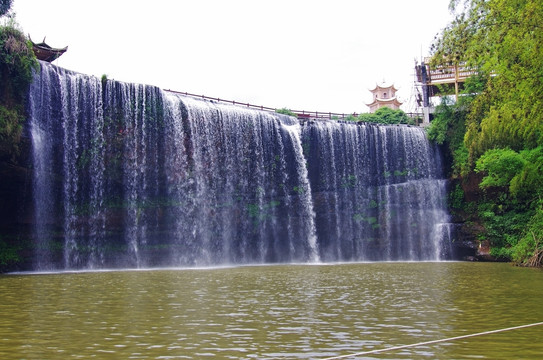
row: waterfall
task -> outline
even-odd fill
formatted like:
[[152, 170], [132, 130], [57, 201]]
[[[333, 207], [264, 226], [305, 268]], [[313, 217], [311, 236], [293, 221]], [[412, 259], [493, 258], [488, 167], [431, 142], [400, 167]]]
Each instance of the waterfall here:
[[440, 260], [448, 256], [443, 249], [449, 238], [442, 234], [448, 222], [439, 151], [427, 141], [423, 130], [415, 127], [344, 123], [335, 121], [299, 121], [293, 117], [197, 99], [163, 91], [155, 87], [99, 79], [41, 63], [41, 70], [36, 75], [29, 94], [29, 132], [32, 141], [33, 189], [35, 224], [35, 265], [36, 270], [125, 267], [196, 266], [290, 262], [412, 260]]
[[440, 158], [436, 148], [428, 142], [423, 129], [415, 127], [344, 123], [329, 121], [316, 121], [303, 129], [303, 133], [316, 213], [317, 230], [322, 261], [420, 260], [442, 260], [440, 225], [449, 221], [446, 206], [446, 181], [442, 179], [442, 172]]
[[[50, 269], [53, 261], [58, 262], [55, 250], [61, 249], [63, 267], [99, 267], [103, 265], [102, 249], [105, 230], [105, 219], [103, 210], [104, 172], [104, 143], [101, 86], [100, 82], [92, 77], [86, 77], [58, 68], [54, 69], [43, 64], [40, 76], [36, 76], [31, 88], [29, 96], [30, 132], [32, 137], [34, 174], [33, 186], [34, 191], [36, 234], [38, 253], [36, 257], [38, 269]], [[61, 244], [59, 238], [64, 238]], [[59, 231], [64, 234], [59, 236]]]

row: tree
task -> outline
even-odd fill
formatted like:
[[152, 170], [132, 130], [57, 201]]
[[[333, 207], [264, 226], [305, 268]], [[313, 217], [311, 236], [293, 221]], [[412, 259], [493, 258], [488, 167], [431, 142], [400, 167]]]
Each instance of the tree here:
[[405, 112], [400, 109], [395, 110], [388, 107], [381, 107], [374, 112], [376, 113], [363, 113], [358, 116], [358, 120], [360, 121], [376, 123], [385, 124], [414, 124], [414, 122]]
[[10, 9], [12, 5], [12, 1], [14, 0], [0, 0], [0, 16], [7, 14]]
[[473, 103], [468, 118], [465, 143], [470, 155], [472, 165], [488, 149], [509, 147], [517, 151], [536, 147], [543, 142], [543, 46], [543, 7], [540, 0], [451, 0], [451, 8], [458, 11], [461, 3], [465, 5], [456, 18], [437, 38], [433, 46], [432, 64], [455, 65], [461, 62], [477, 68], [481, 77], [485, 79], [485, 86]]
[[464, 144], [466, 110], [464, 105], [465, 97], [461, 97], [461, 102], [452, 104], [448, 97], [443, 97], [441, 103], [437, 106], [434, 114], [434, 118], [427, 129], [428, 138], [432, 141], [440, 145], [445, 145], [444, 147], [447, 151], [446, 156], [452, 160], [451, 168], [453, 177], [459, 177], [467, 174], [469, 171], [467, 150]]
[[523, 162], [523, 166], [510, 183], [510, 193], [525, 203], [534, 202], [540, 202], [543, 198], [543, 147], [539, 147], [531, 150], [525, 150], [520, 153]]
[[289, 109], [287, 108], [282, 108], [280, 109], [276, 109], [275, 112], [281, 114], [287, 115], [295, 117], [298, 117], [297, 114], [296, 114]]
[[[496, 253], [513, 259], [518, 262], [540, 264], [543, 257], [542, 206], [543, 186], [543, 131], [543, 7], [540, 0], [451, 0], [451, 9], [457, 12], [457, 17], [438, 37], [434, 43], [432, 64], [453, 65], [464, 63], [478, 70], [477, 88], [471, 90], [468, 102], [456, 107], [455, 112], [466, 111], [463, 147], [458, 147], [459, 158], [467, 159], [467, 171], [473, 170], [485, 172], [485, 176], [480, 184], [486, 191], [477, 200], [474, 218], [480, 222], [486, 230], [479, 236], [490, 239]], [[437, 141], [447, 142], [451, 124], [450, 119], [437, 123], [430, 133]]]
[[539, 0], [472, 0], [468, 9], [468, 20], [471, 36], [465, 53], [469, 61], [478, 67], [480, 71], [488, 76], [488, 83], [482, 95], [476, 99], [478, 112], [472, 112], [469, 119], [468, 132], [466, 136], [467, 146], [474, 159], [489, 149], [509, 147], [515, 150], [537, 147], [543, 140], [543, 46], [543, 7]]
[[10, 157], [17, 153], [23, 123], [25, 118], [24, 109], [24, 104], [27, 94], [28, 89], [33, 78], [33, 71], [38, 68], [38, 63], [32, 50], [31, 44], [26, 38], [23, 33], [13, 26], [0, 26], [0, 159]]
[[497, 187], [509, 187], [512, 179], [516, 177], [520, 172], [526, 162], [518, 153], [510, 149], [494, 149], [486, 151], [477, 161], [475, 172], [485, 172], [486, 174], [479, 186], [485, 188], [494, 186]]
[[534, 216], [533, 216], [528, 224], [525, 235], [512, 250], [512, 256], [513, 260], [520, 264], [535, 267], [539, 267], [543, 266], [543, 204], [540, 204]]

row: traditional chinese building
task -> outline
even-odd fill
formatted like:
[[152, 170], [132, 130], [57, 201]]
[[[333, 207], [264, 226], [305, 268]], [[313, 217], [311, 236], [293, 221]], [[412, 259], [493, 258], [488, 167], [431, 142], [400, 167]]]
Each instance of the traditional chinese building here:
[[387, 86], [384, 84], [376, 85], [374, 89], [369, 91], [373, 93], [373, 102], [367, 105], [370, 109], [370, 113], [374, 113], [378, 109], [382, 107], [388, 107], [395, 110], [399, 109], [402, 103], [397, 99], [396, 94], [397, 89], [393, 85]]
[[48, 62], [52, 62], [66, 52], [68, 47], [60, 48], [54, 48], [45, 43], [45, 37], [41, 43], [34, 43], [30, 38], [33, 48], [33, 50], [37, 58], [40, 60]]

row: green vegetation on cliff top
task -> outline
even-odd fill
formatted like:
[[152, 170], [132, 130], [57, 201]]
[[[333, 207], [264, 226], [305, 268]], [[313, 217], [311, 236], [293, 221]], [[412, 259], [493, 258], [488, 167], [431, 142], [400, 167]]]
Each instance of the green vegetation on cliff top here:
[[374, 112], [376, 113], [363, 113], [359, 115], [354, 120], [359, 121], [376, 123], [383, 124], [406, 124], [413, 125], [415, 124], [414, 120], [409, 117], [405, 112], [400, 109], [395, 110], [387, 107], [381, 107]]
[[[38, 63], [33, 52], [31, 43], [17, 27], [16, 23], [11, 19], [7, 19], [4, 25], [0, 25], [0, 159], [13, 157], [17, 154], [20, 137], [25, 116], [24, 104], [33, 75], [33, 70], [37, 68]], [[4, 1], [1, 10], [4, 11]]]
[[10, 9], [12, 5], [13, 0], [0, 0], [0, 16], [7, 14]]

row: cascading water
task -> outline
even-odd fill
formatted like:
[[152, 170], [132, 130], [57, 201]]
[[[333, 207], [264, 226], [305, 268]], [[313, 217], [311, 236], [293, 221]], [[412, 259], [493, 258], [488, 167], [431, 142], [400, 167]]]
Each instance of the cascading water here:
[[446, 207], [446, 180], [441, 180], [442, 174], [439, 152], [427, 140], [423, 129], [414, 127], [340, 123], [329, 121], [317, 121], [303, 129], [302, 135], [304, 139], [310, 177], [312, 184], [321, 259], [325, 261], [404, 260], [437, 260], [445, 258], [449, 255], [442, 245], [441, 224], [449, 222]]
[[[34, 187], [36, 230], [37, 268], [44, 269], [61, 266], [69, 268], [77, 264], [83, 264], [87, 267], [101, 266], [103, 262], [103, 240], [105, 233], [105, 219], [102, 201], [104, 197], [104, 142], [101, 88], [100, 82], [92, 77], [86, 77], [57, 68], [53, 69], [44, 64], [40, 76], [36, 76], [30, 91], [30, 131], [33, 145]], [[57, 240], [63, 238], [62, 244]], [[82, 217], [83, 212], [88, 216]]]
[[29, 128], [33, 144], [36, 269], [180, 266], [196, 266], [282, 262], [351, 261], [372, 260], [438, 260], [446, 257], [439, 231], [448, 220], [444, 204], [445, 190], [438, 153], [419, 128], [352, 124], [329, 121], [301, 122], [288, 116], [210, 102], [166, 92], [155, 87], [100, 80], [43, 63], [30, 90]]

